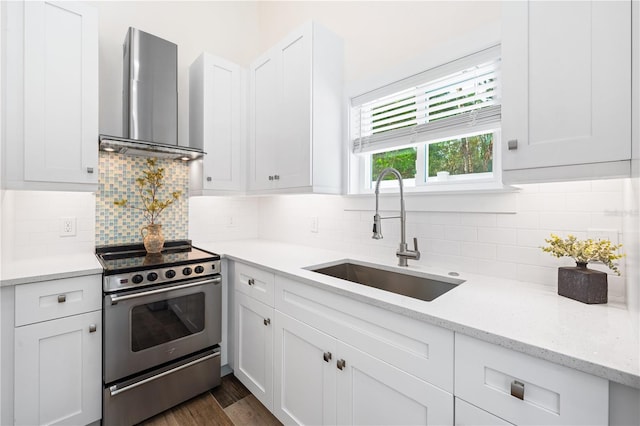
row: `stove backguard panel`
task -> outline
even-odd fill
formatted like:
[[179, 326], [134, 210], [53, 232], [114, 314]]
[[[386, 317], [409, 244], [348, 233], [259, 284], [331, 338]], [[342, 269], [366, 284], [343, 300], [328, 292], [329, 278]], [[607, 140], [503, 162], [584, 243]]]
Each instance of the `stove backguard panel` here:
[[[96, 246], [105, 245], [137, 243], [143, 241], [139, 230], [147, 224], [141, 211], [130, 207], [122, 207], [114, 205], [114, 200], [123, 198], [127, 199], [136, 206], [140, 206], [140, 199], [135, 180], [143, 175], [143, 171], [146, 167], [146, 158], [105, 152], [99, 152], [99, 186], [96, 195], [96, 224], [95, 229], [96, 235], [95, 242]], [[166, 240], [181, 240], [188, 239], [188, 199], [189, 167], [187, 163], [165, 159], [158, 159], [157, 166], [165, 169], [164, 185], [161, 191], [160, 200], [168, 200], [172, 191], [182, 191], [182, 197], [161, 213], [158, 223], [162, 224], [163, 233]]]

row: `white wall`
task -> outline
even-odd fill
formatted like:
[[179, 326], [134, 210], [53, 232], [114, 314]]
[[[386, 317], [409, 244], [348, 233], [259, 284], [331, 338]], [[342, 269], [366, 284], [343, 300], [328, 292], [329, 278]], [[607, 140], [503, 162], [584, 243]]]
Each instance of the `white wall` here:
[[501, 14], [499, 1], [342, 1], [335, 2], [317, 1], [263, 1], [258, 3], [260, 42], [260, 51], [265, 51], [305, 21], [313, 19], [342, 37], [345, 44], [345, 80], [349, 82], [378, 73], [399, 63], [406, 62], [440, 44], [467, 32], [473, 32], [492, 22], [499, 21]]
[[[95, 250], [95, 197], [93, 193], [73, 192], [38, 191], [19, 191], [7, 190], [2, 192], [1, 206], [2, 248], [2, 263], [40, 257], [44, 253], [57, 255], [91, 253]], [[76, 217], [76, 236], [60, 236], [60, 217]]]
[[257, 55], [257, 3], [250, 1], [111, 1], [96, 2], [90, 1], [89, 4], [97, 8], [99, 13], [100, 109], [100, 133], [118, 136], [122, 134], [122, 45], [129, 26], [134, 27], [166, 39], [178, 45], [178, 116], [178, 139], [180, 145], [188, 145], [188, 69], [192, 62], [204, 51], [221, 56], [245, 66]]

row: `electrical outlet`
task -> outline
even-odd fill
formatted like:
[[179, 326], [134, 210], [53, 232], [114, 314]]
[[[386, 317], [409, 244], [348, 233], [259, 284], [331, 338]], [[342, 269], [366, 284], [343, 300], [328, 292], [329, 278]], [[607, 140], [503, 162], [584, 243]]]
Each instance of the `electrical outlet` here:
[[76, 236], [76, 217], [61, 217], [60, 220], [60, 236], [64, 237], [69, 236]]
[[314, 233], [318, 233], [319, 219], [318, 217], [311, 217], [310, 228], [310, 232]]

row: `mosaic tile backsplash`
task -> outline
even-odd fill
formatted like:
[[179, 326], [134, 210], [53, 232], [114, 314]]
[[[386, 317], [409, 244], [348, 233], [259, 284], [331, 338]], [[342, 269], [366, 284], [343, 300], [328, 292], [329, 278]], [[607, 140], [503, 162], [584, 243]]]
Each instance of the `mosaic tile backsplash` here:
[[[99, 186], [96, 195], [96, 246], [118, 244], [141, 243], [142, 239], [140, 231], [147, 223], [141, 211], [130, 207], [115, 206], [114, 200], [125, 198], [134, 205], [139, 206], [140, 200], [135, 180], [143, 176], [142, 172], [146, 167], [146, 158], [105, 152], [100, 151], [99, 156]], [[164, 185], [158, 198], [164, 200], [169, 199], [172, 191], [182, 191], [182, 196], [165, 210], [161, 214], [157, 223], [162, 224], [163, 234], [166, 240], [188, 239], [188, 199], [189, 167], [187, 163], [166, 159], [158, 159], [157, 166], [165, 169]]]

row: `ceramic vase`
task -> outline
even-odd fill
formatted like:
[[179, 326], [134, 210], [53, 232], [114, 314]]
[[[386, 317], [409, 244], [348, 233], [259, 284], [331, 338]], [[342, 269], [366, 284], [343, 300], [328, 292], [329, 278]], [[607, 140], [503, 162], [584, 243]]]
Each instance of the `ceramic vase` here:
[[162, 225], [158, 224], [151, 224], [142, 228], [141, 231], [144, 246], [147, 252], [152, 254], [161, 252], [164, 244], [164, 237], [162, 233]]

